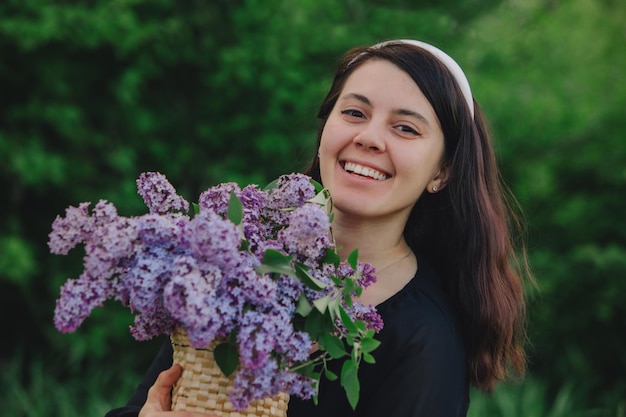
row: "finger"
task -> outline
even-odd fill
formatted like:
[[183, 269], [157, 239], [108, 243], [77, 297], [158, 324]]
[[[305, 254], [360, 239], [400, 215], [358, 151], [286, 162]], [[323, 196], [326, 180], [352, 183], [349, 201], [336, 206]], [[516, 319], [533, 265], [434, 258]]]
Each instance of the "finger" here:
[[153, 387], [157, 388], [160, 391], [165, 390], [169, 393], [172, 387], [180, 377], [183, 369], [181, 365], [177, 363], [175, 363], [168, 369], [160, 373]]
[[[148, 411], [154, 412], [167, 411], [171, 410], [171, 391], [172, 387], [176, 382], [182, 373], [182, 367], [178, 364], [174, 364], [172, 367], [160, 373], [152, 387], [149, 389], [146, 401], [141, 411], [149, 412]], [[142, 417], [146, 414], [143, 412]]]

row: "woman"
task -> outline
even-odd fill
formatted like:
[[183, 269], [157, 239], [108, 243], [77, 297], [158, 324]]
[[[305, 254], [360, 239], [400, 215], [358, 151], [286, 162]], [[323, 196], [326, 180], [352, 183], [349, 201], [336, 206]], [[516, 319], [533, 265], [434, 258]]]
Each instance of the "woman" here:
[[[490, 392], [497, 382], [512, 374], [523, 375], [525, 360], [523, 351], [525, 310], [522, 275], [511, 262], [515, 257], [510, 226], [518, 225], [506, 202], [484, 118], [473, 97], [465, 76], [454, 60], [438, 49], [422, 42], [401, 40], [382, 43], [348, 52], [339, 66], [331, 88], [319, 111], [321, 126], [318, 139], [318, 152], [307, 172], [329, 189], [334, 205], [333, 231], [343, 257], [358, 247], [360, 259], [376, 266], [378, 281], [366, 289], [359, 300], [377, 306], [386, 326], [377, 337], [382, 343], [374, 353], [376, 364], [360, 367], [360, 400], [356, 410], [352, 411], [338, 382], [321, 382], [318, 405], [291, 397], [288, 416], [343, 416], [354, 415], [419, 416], [465, 416], [469, 406], [469, 385]], [[142, 417], [196, 415], [169, 412], [169, 390], [180, 374], [178, 365], [156, 375], [171, 365], [171, 354], [166, 345], [127, 408], [112, 411], [109, 416], [138, 415]]]

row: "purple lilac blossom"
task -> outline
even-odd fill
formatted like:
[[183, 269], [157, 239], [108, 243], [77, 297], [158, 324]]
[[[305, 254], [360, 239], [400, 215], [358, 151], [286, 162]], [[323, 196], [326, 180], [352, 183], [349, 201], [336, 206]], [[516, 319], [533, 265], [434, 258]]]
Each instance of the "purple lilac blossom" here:
[[312, 260], [316, 260], [323, 256], [325, 248], [329, 246], [330, 242], [329, 237], [330, 224], [328, 216], [320, 206], [313, 204], [306, 204], [291, 212], [289, 218], [289, 226], [279, 232], [279, 238], [284, 244], [288, 253], [300, 254]]
[[51, 253], [65, 255], [78, 244], [87, 240], [93, 231], [94, 227], [94, 221], [89, 215], [88, 208], [91, 203], [83, 202], [77, 207], [70, 206], [66, 210], [65, 217], [57, 216], [53, 222], [48, 244]]
[[212, 187], [201, 193], [199, 199], [198, 204], [201, 210], [208, 210], [213, 212], [226, 219], [228, 209], [228, 205], [230, 198], [231, 192], [234, 192], [237, 197], [241, 191], [237, 183], [231, 182], [227, 183], [223, 183]]
[[264, 367], [260, 368], [248, 368], [242, 367], [236, 374], [233, 381], [233, 389], [229, 396], [234, 409], [239, 410], [244, 410], [248, 408], [250, 402], [258, 398], [271, 397], [279, 393], [280, 383], [278, 379], [280, 375], [280, 371], [275, 361], [267, 361]]
[[262, 191], [255, 185], [248, 185], [237, 195], [242, 204], [244, 213], [244, 219], [250, 222], [256, 222], [260, 220], [261, 211], [267, 198], [267, 192]]
[[300, 296], [303, 292], [305, 288], [304, 284], [299, 280], [287, 275], [281, 275], [276, 282], [278, 283], [277, 290], [277, 305], [282, 306], [291, 317], [296, 309], [297, 303]]
[[280, 369], [275, 361], [268, 361], [265, 367], [252, 369], [250, 368], [242, 368], [235, 376], [233, 383], [234, 390], [230, 394], [230, 400], [236, 410], [245, 410], [249, 405], [250, 401], [266, 397], [272, 397], [276, 395], [281, 391], [295, 394], [305, 399], [311, 398], [315, 393], [313, 380], [304, 376], [284, 369]]
[[271, 190], [268, 205], [271, 208], [286, 208], [301, 207], [306, 201], [315, 197], [315, 188], [311, 182], [310, 177], [302, 174], [292, 173], [294, 174], [282, 175], [277, 181], [277, 187]]
[[218, 267], [227, 269], [235, 265], [239, 262], [240, 254], [239, 249], [241, 242], [241, 233], [238, 227], [231, 222], [222, 218], [218, 215], [211, 211], [201, 210], [189, 223], [187, 229], [187, 235], [191, 252], [195, 257], [203, 262], [215, 265]]
[[215, 339], [219, 326], [216, 320], [213, 297], [222, 277], [221, 271], [217, 266], [205, 265], [205, 269], [201, 271], [195, 259], [190, 256], [179, 256], [173, 261], [172, 278], [164, 287], [164, 305], [174, 318], [186, 329], [191, 342], [196, 347], [204, 347], [208, 345]]
[[137, 255], [136, 263], [125, 273], [124, 280], [125, 285], [130, 297], [129, 307], [134, 311], [144, 314], [148, 314], [154, 311], [158, 306], [162, 298], [162, 292], [165, 285], [169, 280], [171, 273], [172, 261], [167, 251], [159, 247], [144, 247]]
[[105, 226], [114, 220], [118, 217], [117, 209], [113, 204], [105, 200], [100, 200], [94, 207], [92, 217], [94, 220], [94, 224], [96, 228], [100, 227]]
[[365, 288], [376, 282], [377, 279], [375, 267], [369, 263], [359, 262], [357, 268], [359, 272], [359, 277], [357, 281], [358, 285]]
[[[120, 292], [124, 295], [120, 298], [127, 300], [130, 308], [136, 315], [135, 326], [131, 329], [133, 336], [139, 340], [145, 340], [157, 335], [170, 331], [173, 320], [163, 304], [163, 289], [171, 277], [173, 258], [171, 248], [154, 245], [142, 244], [135, 252], [133, 261], [128, 263], [121, 284]], [[160, 242], [156, 237], [160, 233], [147, 233], [143, 236], [149, 242]], [[151, 228], [143, 228], [144, 233]], [[165, 229], [167, 233], [171, 229]]]
[[189, 211], [189, 204], [185, 199], [178, 195], [175, 189], [165, 176], [156, 172], [146, 172], [141, 174], [137, 181], [138, 193], [143, 199], [151, 214], [152, 213], [166, 213], [174, 210], [185, 211]]
[[134, 321], [134, 325], [130, 327], [131, 334], [136, 340], [141, 341], [149, 340], [158, 335], [170, 333], [174, 327], [175, 322], [167, 310], [166, 310], [160, 305], [150, 314], [145, 314], [139, 313], [135, 315]]
[[241, 291], [241, 297], [250, 304], [257, 307], [264, 307], [269, 305], [273, 305], [276, 301], [277, 295], [277, 283], [266, 274], [259, 274], [251, 267], [243, 266], [237, 269], [236, 273], [232, 274], [233, 278], [231, 282], [235, 283], [238, 291]]
[[94, 308], [100, 307], [109, 295], [106, 286], [95, 285], [86, 270], [78, 279], [68, 279], [61, 288], [59, 299], [57, 301], [54, 316], [54, 323], [56, 328], [63, 333], [74, 332], [91, 313]]
[[[302, 293], [311, 301], [328, 294], [341, 295], [341, 287], [332, 282], [331, 275], [341, 280], [356, 279], [358, 285], [365, 287], [375, 281], [375, 271], [370, 264], [359, 264], [356, 272], [344, 261], [338, 267], [320, 262], [327, 247], [334, 247], [329, 240], [330, 225], [327, 214], [316, 204], [304, 204], [316, 194], [308, 176], [293, 174], [280, 177], [275, 188], [267, 192], [250, 185], [241, 190], [236, 183], [220, 184], [202, 193], [199, 200], [200, 211], [193, 219], [171, 210], [188, 210], [188, 204], [160, 173], [143, 173], [137, 181], [138, 189], [151, 213], [137, 217], [120, 217], [112, 203], [100, 200], [89, 216], [88, 203], [66, 209], [66, 216], [55, 219], [49, 241], [50, 252], [64, 254], [81, 242], [85, 245], [84, 272], [78, 279], [68, 280], [62, 288], [55, 312], [55, 325], [63, 332], [74, 331], [92, 311], [108, 298], [117, 299], [136, 313], [131, 333], [139, 341], [183, 327], [193, 346], [201, 348], [236, 331], [241, 364], [235, 378], [231, 401], [238, 410], [246, 409], [250, 400], [275, 395], [281, 390], [306, 399], [315, 394], [316, 381], [286, 369], [307, 360], [312, 344], [308, 333], [294, 331], [291, 321]], [[311, 275], [327, 285], [326, 290], [315, 292], [290, 275], [272, 276], [255, 271], [267, 249], [277, 250], [308, 266]], [[347, 310], [351, 317], [364, 320], [369, 329], [380, 330], [382, 322], [374, 307], [354, 302]], [[231, 192], [235, 192], [243, 207], [243, 223], [237, 227], [226, 218]], [[249, 243], [242, 246], [242, 239]]]
[[266, 197], [265, 206], [262, 211], [262, 216], [266, 222], [275, 226], [282, 226], [287, 225], [289, 218], [289, 211], [295, 208], [300, 207], [308, 200], [315, 196], [315, 187], [311, 183], [309, 177], [301, 174], [290, 174], [279, 177], [276, 183], [276, 187], [270, 190]]
[[384, 323], [381, 316], [373, 306], [368, 306], [365, 311], [357, 314], [356, 317], [362, 320], [366, 323], [366, 329], [370, 329], [376, 332], [380, 332], [384, 325]]
[[276, 342], [275, 338], [279, 327], [290, 323], [276, 323], [276, 316], [269, 314], [263, 314], [255, 310], [249, 310], [243, 314], [237, 334], [237, 343], [239, 347], [240, 361], [242, 367], [252, 369], [257, 369], [266, 365], [270, 358], [270, 354], [274, 350]]

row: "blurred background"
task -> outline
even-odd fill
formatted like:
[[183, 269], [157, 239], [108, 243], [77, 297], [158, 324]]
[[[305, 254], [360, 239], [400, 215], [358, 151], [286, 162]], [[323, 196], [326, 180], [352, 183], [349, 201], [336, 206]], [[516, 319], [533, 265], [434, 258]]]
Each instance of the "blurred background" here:
[[317, 111], [341, 54], [351, 47], [399, 37], [421, 39], [447, 50], [465, 69], [476, 97], [491, 121], [504, 178], [519, 199], [528, 219], [527, 239], [538, 288], [529, 288], [530, 314], [529, 377], [522, 383], [503, 384], [491, 397], [474, 391], [469, 416], [626, 416], [626, 3], [620, 0], [386, 0], [364, 2], [353, 0], [106, 0], [79, 1], [5, 0], [0, 5], [0, 314], [3, 342], [0, 346], [0, 402], [3, 416], [98, 416], [125, 402], [162, 341], [135, 342], [127, 331], [133, 317], [114, 302], [96, 311], [75, 334], [62, 335], [53, 328], [52, 315], [62, 282], [81, 273], [81, 249], [64, 256], [50, 255], [46, 244], [51, 223], [67, 206], [103, 198], [113, 202], [123, 216], [145, 213], [134, 183], [141, 171], [162, 171], [186, 198], [193, 201], [207, 187], [225, 181], [265, 184], [280, 174], [303, 169], [314, 150]]

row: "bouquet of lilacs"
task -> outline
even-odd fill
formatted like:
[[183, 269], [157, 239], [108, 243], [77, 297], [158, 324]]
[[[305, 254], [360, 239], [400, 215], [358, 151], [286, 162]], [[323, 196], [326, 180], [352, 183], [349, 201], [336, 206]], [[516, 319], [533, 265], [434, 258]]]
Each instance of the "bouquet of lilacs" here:
[[[84, 244], [84, 271], [78, 278], [66, 280], [56, 305], [54, 323], [61, 332], [74, 332], [94, 309], [108, 299], [118, 300], [135, 314], [131, 332], [135, 339], [144, 340], [182, 328], [195, 348], [214, 346], [215, 359], [224, 375], [235, 374], [230, 399], [235, 409], [244, 410], [251, 401], [284, 392], [304, 398], [316, 398], [320, 375], [332, 380], [339, 378], [353, 408], [358, 401], [359, 387], [357, 373], [360, 362], [375, 362], [371, 353], [380, 343], [373, 337], [382, 327], [382, 320], [373, 307], [361, 305], [356, 299], [364, 288], [375, 280], [374, 267], [358, 262], [356, 250], [343, 262], [338, 255], [332, 237], [329, 213], [330, 198], [321, 186], [302, 174], [284, 175], [264, 189], [251, 185], [241, 188], [235, 183], [225, 183], [209, 188], [200, 195], [198, 203], [191, 204], [180, 196], [162, 173], [146, 172], [137, 179], [138, 190], [150, 213], [132, 217], [120, 216], [112, 203], [101, 199], [90, 211], [88, 202], [68, 207], [64, 216], [54, 219], [48, 245], [52, 253], [65, 254], [78, 244]], [[344, 358], [341, 375], [335, 375], [327, 366], [328, 360]]]

